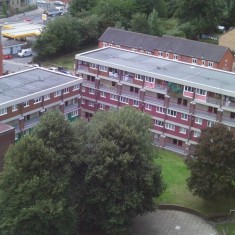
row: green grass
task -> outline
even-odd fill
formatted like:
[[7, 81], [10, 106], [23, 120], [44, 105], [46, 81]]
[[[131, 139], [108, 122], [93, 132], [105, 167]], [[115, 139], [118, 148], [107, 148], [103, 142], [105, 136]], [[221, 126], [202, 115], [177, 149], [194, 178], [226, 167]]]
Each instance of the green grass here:
[[198, 211], [204, 214], [204, 215], [208, 215], [218, 213], [228, 213], [230, 209], [235, 208], [235, 199], [230, 199], [220, 198], [216, 200], [205, 200], [199, 197], [193, 195], [187, 188], [186, 179], [189, 177], [190, 173], [187, 169], [182, 157], [175, 154], [169, 151], [159, 150], [158, 155], [160, 156], [154, 161], [162, 166], [162, 170], [163, 178], [166, 184], [167, 184], [167, 188], [165, 192], [161, 195], [162, 196], [154, 201], [158, 204], [174, 204], [188, 207]]
[[52, 58], [48, 60], [42, 62], [42, 66], [45, 67], [52, 67], [50, 66], [56, 67], [60, 66], [66, 68], [70, 70], [74, 70], [75, 55], [81, 53], [85, 52], [86, 51], [97, 49], [97, 42], [95, 45], [91, 45], [86, 47], [84, 47], [80, 50], [79, 51], [66, 54], [65, 55], [54, 58]]
[[222, 232], [223, 230], [229, 233], [226, 234], [229, 235], [235, 235], [235, 224], [231, 224], [227, 223], [229, 224], [220, 224], [216, 225], [216, 230], [217, 228], [218, 232]]

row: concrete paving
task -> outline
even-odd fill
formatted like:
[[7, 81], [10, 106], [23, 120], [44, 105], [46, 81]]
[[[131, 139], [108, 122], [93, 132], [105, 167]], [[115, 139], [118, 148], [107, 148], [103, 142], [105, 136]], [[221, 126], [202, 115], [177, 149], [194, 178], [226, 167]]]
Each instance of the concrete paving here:
[[217, 235], [217, 233], [213, 226], [209, 224], [205, 221], [199, 217], [191, 214], [179, 211], [167, 210], [156, 210], [155, 212], [149, 213], [143, 216], [139, 216], [133, 220], [131, 233], [134, 235]]

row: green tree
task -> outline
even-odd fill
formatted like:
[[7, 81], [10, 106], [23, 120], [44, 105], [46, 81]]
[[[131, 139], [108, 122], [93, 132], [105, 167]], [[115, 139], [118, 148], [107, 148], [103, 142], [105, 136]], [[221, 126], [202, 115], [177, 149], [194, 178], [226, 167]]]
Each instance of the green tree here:
[[149, 131], [151, 124], [151, 118], [145, 114], [132, 108], [126, 107], [118, 111], [98, 112], [91, 120], [83, 131], [86, 135], [84, 147], [84, 162], [87, 168], [80, 194], [83, 197], [78, 200], [83, 203], [85, 209], [81, 220], [85, 223], [99, 226], [110, 234], [122, 234], [126, 231], [130, 221], [134, 215], [141, 214], [154, 209], [153, 198], [160, 195], [164, 188], [161, 176], [161, 169], [155, 165], [153, 161], [154, 153], [152, 142], [152, 137]]
[[142, 33], [148, 34], [150, 30], [149, 27], [147, 15], [144, 13], [136, 13], [132, 16], [131, 23], [130, 27], [131, 31]]
[[204, 129], [195, 150], [195, 159], [190, 159], [186, 162], [188, 167], [191, 171], [191, 175], [188, 179], [188, 186], [190, 190], [195, 195], [205, 198], [209, 198], [223, 196], [227, 197], [231, 196], [234, 197], [235, 193], [235, 142], [232, 131], [228, 130], [228, 128], [222, 124], [215, 124], [214, 126]]
[[150, 15], [149, 14], [148, 21], [150, 32], [151, 35], [156, 35], [160, 36], [163, 35], [163, 31], [161, 27], [160, 19], [159, 19], [157, 11], [154, 8], [153, 11]]
[[2, 2], [2, 13], [5, 17], [7, 14], [7, 5], [5, 0]]
[[[77, 153], [77, 144], [73, 130], [69, 123], [64, 120], [64, 115], [55, 111], [46, 113], [42, 118], [41, 121], [34, 131], [32, 135], [24, 137], [18, 142], [7, 152], [4, 169], [0, 177], [0, 234], [7, 235], [17, 234], [32, 235], [67, 235], [76, 234], [78, 223], [79, 209], [74, 207], [76, 194], [74, 190], [79, 191], [75, 183], [73, 167], [74, 167], [73, 159]], [[75, 162], [78, 166], [80, 162]]]
[[97, 0], [71, 0], [69, 6], [69, 10], [72, 16], [76, 16], [78, 12], [80, 12], [84, 10], [86, 11], [90, 11], [97, 3]]

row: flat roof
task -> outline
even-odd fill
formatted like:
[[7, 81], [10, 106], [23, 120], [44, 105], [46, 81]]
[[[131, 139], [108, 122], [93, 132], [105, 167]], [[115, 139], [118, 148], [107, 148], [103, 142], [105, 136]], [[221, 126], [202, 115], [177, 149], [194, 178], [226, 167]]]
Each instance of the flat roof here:
[[213, 69], [177, 61], [173, 61], [168, 59], [159, 58], [155, 56], [143, 54], [137, 52], [129, 51], [122, 49], [108, 47], [106, 48], [102, 48], [87, 52], [75, 55], [75, 59], [79, 59], [84, 61], [98, 64], [119, 69], [122, 70], [131, 72], [175, 83], [202, 89], [209, 91], [214, 92], [225, 95], [235, 97], [235, 73]]
[[54, 91], [78, 84], [83, 83], [81, 78], [53, 71], [44, 68], [38, 67], [37, 68], [33, 68], [15, 73], [3, 76], [0, 79], [0, 108], [8, 107], [14, 103], [19, 103], [24, 101], [22, 100], [27, 100], [38, 97], [44, 94], [47, 94]]
[[9, 125], [0, 123], [0, 134], [1, 134], [10, 130], [14, 129], [15, 128]]

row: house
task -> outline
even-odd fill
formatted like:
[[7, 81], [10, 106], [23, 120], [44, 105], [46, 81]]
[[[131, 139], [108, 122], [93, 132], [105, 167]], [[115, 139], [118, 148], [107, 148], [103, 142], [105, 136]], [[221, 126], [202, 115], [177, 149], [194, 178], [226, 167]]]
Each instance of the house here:
[[154, 55], [149, 55], [119, 48], [106, 47], [95, 50], [75, 55], [75, 66], [76, 74], [83, 78], [82, 91], [81, 116], [88, 119], [99, 110], [119, 109], [127, 104], [151, 115], [153, 124], [151, 129], [155, 144], [163, 148], [187, 155], [192, 153], [195, 145], [196, 145], [202, 129], [217, 122], [221, 122], [235, 132], [235, 74], [230, 72], [190, 64], [183, 62], [161, 58]]
[[[34, 126], [38, 124], [41, 116], [48, 111], [57, 109], [64, 113], [65, 117], [71, 121], [77, 118], [80, 114], [80, 86], [83, 80], [74, 76], [48, 70], [44, 68], [38, 67], [0, 77], [0, 150], [0, 166], [2, 165], [3, 159], [3, 155], [6, 150], [7, 143], [11, 143], [12, 133], [12, 127], [14, 131], [14, 141], [20, 139], [22, 135], [30, 133]], [[6, 136], [5, 141], [2, 141], [2, 136]]]
[[235, 52], [235, 28], [231, 28], [230, 30], [223, 34], [219, 37], [219, 45], [222, 46], [230, 48], [231, 51]]
[[114, 28], [108, 28], [102, 35], [99, 39], [99, 47], [105, 47], [109, 46], [119, 48], [135, 51], [147, 54], [151, 54], [156, 56], [162, 58], [190, 63], [196, 65], [200, 65], [205, 67], [209, 67], [228, 71], [232, 71], [233, 65], [233, 54], [229, 48], [227, 47], [196, 41], [170, 36], [165, 35], [161, 37], [157, 36], [148, 35]]

